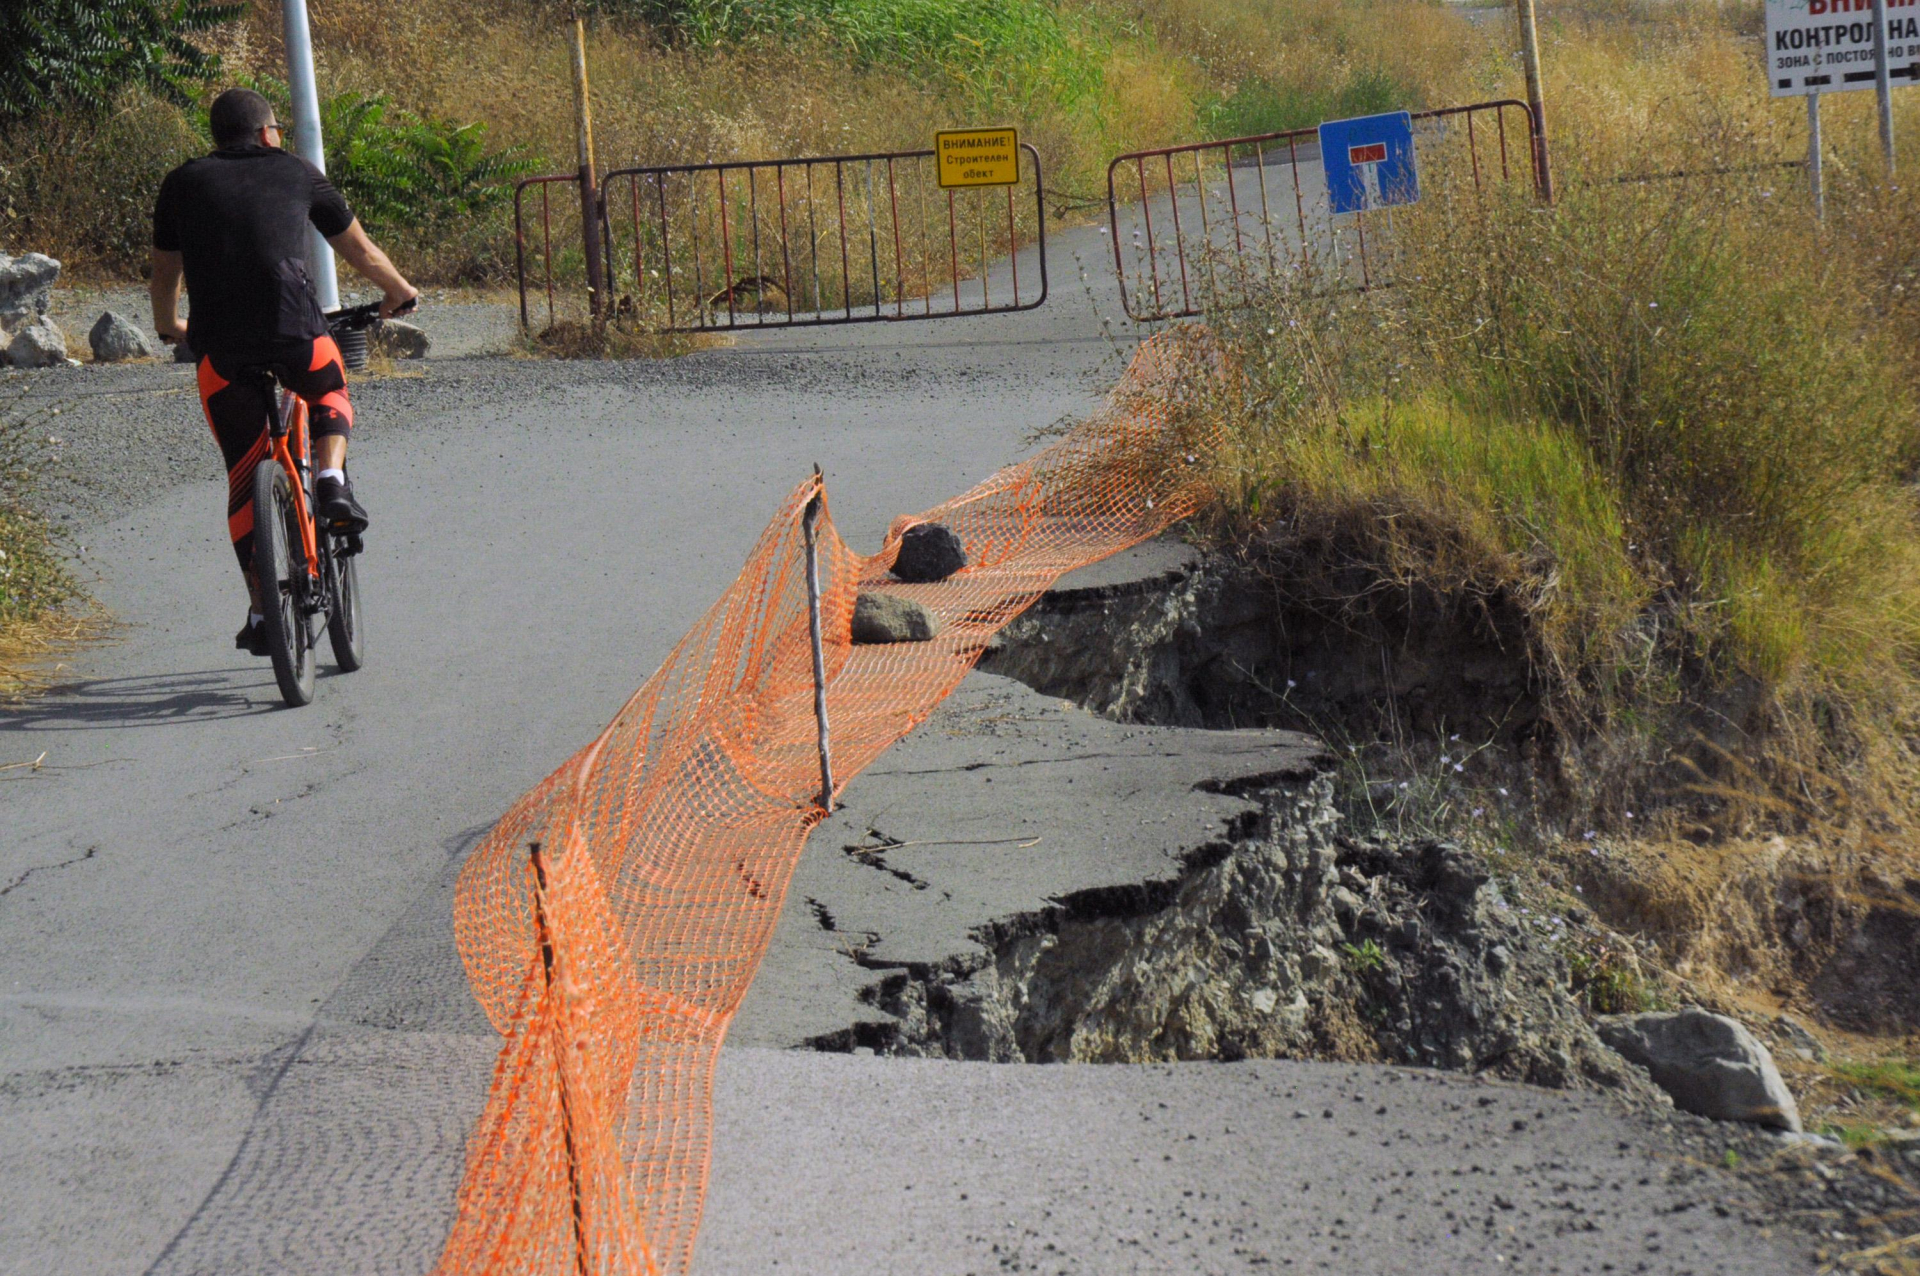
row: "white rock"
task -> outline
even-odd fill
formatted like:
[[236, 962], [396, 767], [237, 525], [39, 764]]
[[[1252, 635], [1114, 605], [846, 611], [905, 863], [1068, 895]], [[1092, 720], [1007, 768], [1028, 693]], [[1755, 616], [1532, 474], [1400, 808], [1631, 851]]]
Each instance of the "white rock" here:
[[61, 270], [61, 262], [39, 253], [30, 253], [14, 258], [0, 252], [0, 327], [18, 329], [45, 315], [50, 307], [52, 287]]
[[68, 359], [65, 336], [52, 321], [43, 317], [35, 320], [15, 333], [6, 348], [7, 361], [15, 367], [47, 367], [62, 364]]

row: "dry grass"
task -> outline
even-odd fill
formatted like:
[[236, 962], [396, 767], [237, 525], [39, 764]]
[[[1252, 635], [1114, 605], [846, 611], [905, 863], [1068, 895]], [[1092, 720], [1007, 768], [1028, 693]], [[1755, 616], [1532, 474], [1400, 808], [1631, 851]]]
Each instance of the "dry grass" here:
[[[1484, 789], [1450, 776], [1427, 799], [1457, 816], [1455, 830], [1528, 854], [1530, 864], [1633, 935], [1697, 998], [1764, 994], [1881, 1031], [1912, 1029], [1916, 1004], [1900, 994], [1898, 937], [1911, 922], [1920, 773], [1920, 521], [1913, 486], [1920, 444], [1920, 211], [1881, 176], [1869, 93], [1828, 98], [1829, 220], [1815, 223], [1801, 170], [1764, 166], [1804, 152], [1804, 103], [1768, 100], [1755, 56], [1757, 4], [1619, 2], [1554, 5], [1545, 36], [1560, 207], [1549, 217], [1526, 203], [1466, 192], [1429, 167], [1423, 204], [1396, 217], [1392, 289], [1354, 296], [1311, 276], [1278, 289], [1259, 310], [1220, 320], [1233, 376], [1195, 378], [1204, 408], [1228, 421], [1212, 531], [1234, 542], [1275, 534], [1341, 548], [1342, 561], [1287, 586], [1422, 590], [1520, 608], [1528, 622], [1524, 654], [1552, 702], [1545, 732], [1511, 757], [1484, 757]], [[1396, 738], [1357, 753], [1370, 778], [1418, 781], [1438, 749]], [[1920, 94], [1897, 98], [1904, 136], [1920, 128]], [[1646, 180], [1653, 175], [1716, 168], [1742, 170], [1722, 177]], [[1886, 935], [1849, 949], [1870, 918]]]
[[[65, 658], [88, 644], [106, 639], [114, 627], [106, 614], [92, 607], [68, 608], [47, 611], [30, 620], [0, 621], [0, 712], [25, 701], [55, 685], [66, 668]], [[9, 764], [19, 760], [0, 759]]]

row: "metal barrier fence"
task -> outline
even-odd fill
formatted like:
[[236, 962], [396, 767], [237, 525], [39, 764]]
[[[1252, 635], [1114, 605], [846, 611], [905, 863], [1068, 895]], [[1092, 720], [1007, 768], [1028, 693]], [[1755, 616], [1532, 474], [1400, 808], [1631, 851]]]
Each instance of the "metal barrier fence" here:
[[[1037, 150], [1026, 144], [1019, 186], [951, 190], [938, 187], [934, 151], [632, 168], [610, 171], [601, 184], [599, 212], [607, 281], [602, 319], [643, 330], [681, 332], [931, 319], [1028, 311], [1045, 303], [1048, 287], [1041, 166]], [[517, 184], [514, 195], [516, 262], [522, 327], [531, 328], [544, 294], [546, 325], [588, 313], [577, 174], [532, 177]], [[570, 185], [572, 198], [555, 201], [553, 186]], [[529, 192], [538, 189], [538, 206], [529, 209]]]
[[[1343, 270], [1357, 269], [1360, 288], [1376, 284], [1367, 248], [1367, 213], [1352, 214], [1350, 224], [1355, 243], [1349, 247], [1328, 204], [1324, 178], [1303, 180], [1303, 170], [1320, 170], [1317, 130], [1311, 128], [1134, 152], [1116, 157], [1108, 171], [1109, 228], [1125, 313], [1135, 321], [1175, 319], [1245, 304], [1256, 290], [1296, 264], [1307, 265], [1318, 251]], [[1414, 113], [1423, 177], [1467, 172], [1476, 191], [1497, 174], [1503, 184], [1525, 170], [1539, 191], [1542, 178], [1531, 113], [1524, 101], [1502, 100]]]
[[[912, 320], [1014, 312], [1036, 308], [1047, 299], [1047, 275], [1039, 154], [1025, 144], [1020, 186], [943, 190], [938, 185], [934, 151], [628, 168], [608, 173], [603, 186], [612, 317], [632, 316], [641, 327], [679, 332]], [[1023, 280], [1020, 250], [1025, 242], [1037, 249]]]
[[[531, 328], [528, 262], [530, 252], [538, 257], [539, 271], [538, 291], [544, 293], [548, 328], [552, 328], [561, 314], [572, 308], [557, 299], [557, 272], [569, 283], [573, 282], [569, 268], [576, 253], [581, 259], [584, 273], [584, 255], [581, 244], [580, 181], [578, 172], [530, 177], [516, 183], [513, 196], [516, 271], [521, 325], [523, 330]], [[529, 245], [524, 200], [527, 190], [537, 188], [540, 202], [537, 243]], [[552, 190], [557, 184], [571, 187], [557, 230], [554, 221]]]

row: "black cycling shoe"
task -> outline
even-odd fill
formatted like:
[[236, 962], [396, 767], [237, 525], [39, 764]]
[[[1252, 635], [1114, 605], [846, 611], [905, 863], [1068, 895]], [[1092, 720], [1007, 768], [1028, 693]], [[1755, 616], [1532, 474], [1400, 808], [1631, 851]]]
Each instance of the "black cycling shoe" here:
[[370, 521], [367, 513], [354, 496], [350, 483], [324, 476], [315, 483], [315, 498], [318, 520], [324, 524], [356, 534], [366, 529]]
[[250, 613], [247, 621], [235, 637], [235, 648], [257, 657], [264, 657], [270, 655], [270, 651], [263, 621], [254, 619]]

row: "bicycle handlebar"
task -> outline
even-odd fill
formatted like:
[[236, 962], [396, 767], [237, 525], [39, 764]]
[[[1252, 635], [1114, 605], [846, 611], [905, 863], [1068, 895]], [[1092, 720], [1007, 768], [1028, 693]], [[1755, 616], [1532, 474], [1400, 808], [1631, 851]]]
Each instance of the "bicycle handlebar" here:
[[[327, 312], [326, 316], [330, 330], [334, 332], [351, 331], [370, 327], [381, 321], [380, 311], [383, 302], [376, 301], [357, 306]], [[418, 307], [419, 299], [417, 294], [402, 307], [394, 312], [395, 317], [411, 313]]]

